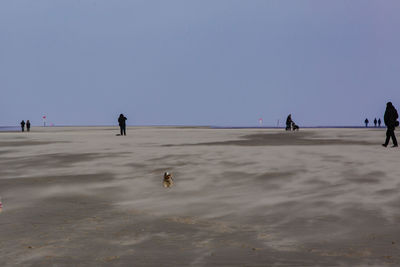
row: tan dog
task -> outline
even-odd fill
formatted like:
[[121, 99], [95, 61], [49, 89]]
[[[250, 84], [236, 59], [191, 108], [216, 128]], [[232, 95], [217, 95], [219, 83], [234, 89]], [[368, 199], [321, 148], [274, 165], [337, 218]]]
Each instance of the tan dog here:
[[171, 174], [167, 172], [166, 173], [165, 171], [164, 176], [163, 184], [165, 188], [168, 188], [173, 186], [173, 181], [172, 174]]

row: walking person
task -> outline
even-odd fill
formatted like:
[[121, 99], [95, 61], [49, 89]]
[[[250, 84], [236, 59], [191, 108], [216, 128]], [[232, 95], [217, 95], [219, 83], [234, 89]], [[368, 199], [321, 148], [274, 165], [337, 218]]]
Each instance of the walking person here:
[[381, 125], [381, 119], [379, 117], [378, 122], [378, 126], [380, 129]]
[[22, 132], [24, 132], [25, 125], [25, 121], [23, 119], [20, 124], [21, 126]]
[[124, 135], [126, 136], [126, 122], [127, 118], [122, 114], [121, 113], [118, 119], [118, 121], [120, 128], [120, 132], [121, 136]]
[[374, 122], [374, 127], [377, 127], [377, 119], [375, 117]]
[[386, 139], [385, 143], [381, 145], [387, 148], [387, 146], [391, 137], [392, 138], [393, 146], [391, 147], [398, 147], [397, 139], [396, 139], [394, 131], [396, 126], [398, 126], [398, 120], [397, 122], [398, 117], [398, 113], [394, 106], [393, 106], [391, 102], [388, 102], [384, 116], [384, 122], [387, 127], [386, 138]]
[[364, 127], [368, 127], [369, 120], [366, 118], [364, 122], [366, 126]]
[[31, 124], [29, 120], [27, 120], [26, 125], [28, 133], [30, 130]]

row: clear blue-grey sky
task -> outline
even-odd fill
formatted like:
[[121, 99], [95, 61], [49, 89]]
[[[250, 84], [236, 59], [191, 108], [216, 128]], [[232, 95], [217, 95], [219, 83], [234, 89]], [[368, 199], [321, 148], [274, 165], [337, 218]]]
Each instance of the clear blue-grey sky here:
[[387, 100], [400, 109], [400, 0], [336, 0], [332, 1], [308, 0], [112, 0], [2, 0], [0, 4], [0, 125], [16, 125], [23, 119], [29, 119], [36, 125], [40, 125], [42, 116], [47, 115], [48, 121], [58, 125], [105, 125], [116, 124], [118, 115], [124, 112], [130, 125], [229, 125], [246, 126], [257, 125], [259, 117], [264, 119], [264, 125], [275, 125], [278, 119], [282, 122], [290, 112], [299, 125], [361, 125], [365, 118], [382, 117]]

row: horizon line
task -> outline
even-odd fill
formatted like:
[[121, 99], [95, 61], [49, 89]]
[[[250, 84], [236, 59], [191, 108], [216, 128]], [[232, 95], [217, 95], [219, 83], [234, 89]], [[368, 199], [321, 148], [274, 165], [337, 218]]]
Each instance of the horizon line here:
[[[199, 127], [217, 129], [238, 129], [243, 128], [243, 129], [247, 128], [252, 129], [284, 129], [287, 127], [283, 126], [246, 126], [224, 125], [197, 125], [167, 124], [153, 124], [149, 125], [127, 125], [127, 127], [183, 127], [181, 128], [188, 127]], [[300, 129], [303, 128], [387, 128], [383, 125], [377, 126], [372, 125], [367, 127], [360, 125], [314, 125], [310, 126], [301, 126]], [[33, 125], [32, 127], [48, 128], [63, 127], [120, 127], [117, 125], [54, 125], [50, 126], [50, 125], [45, 126], [41, 125]], [[20, 128], [20, 126], [15, 125], [11, 126], [0, 126], [0, 129], [9, 128]]]

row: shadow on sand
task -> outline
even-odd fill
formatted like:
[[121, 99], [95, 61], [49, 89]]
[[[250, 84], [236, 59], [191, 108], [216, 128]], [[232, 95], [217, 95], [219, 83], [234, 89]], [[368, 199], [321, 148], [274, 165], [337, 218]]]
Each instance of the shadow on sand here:
[[241, 136], [242, 140], [233, 140], [213, 142], [178, 144], [179, 145], [170, 144], [164, 145], [168, 147], [173, 146], [193, 146], [204, 145], [206, 146], [223, 145], [250, 146], [285, 146], [283, 145], [292, 146], [301, 146], [324, 145], [377, 145], [374, 143], [364, 141], [344, 139], [330, 139], [318, 138], [315, 133], [306, 132], [294, 133], [288, 133], [284, 133], [262, 134], [256, 134]]

